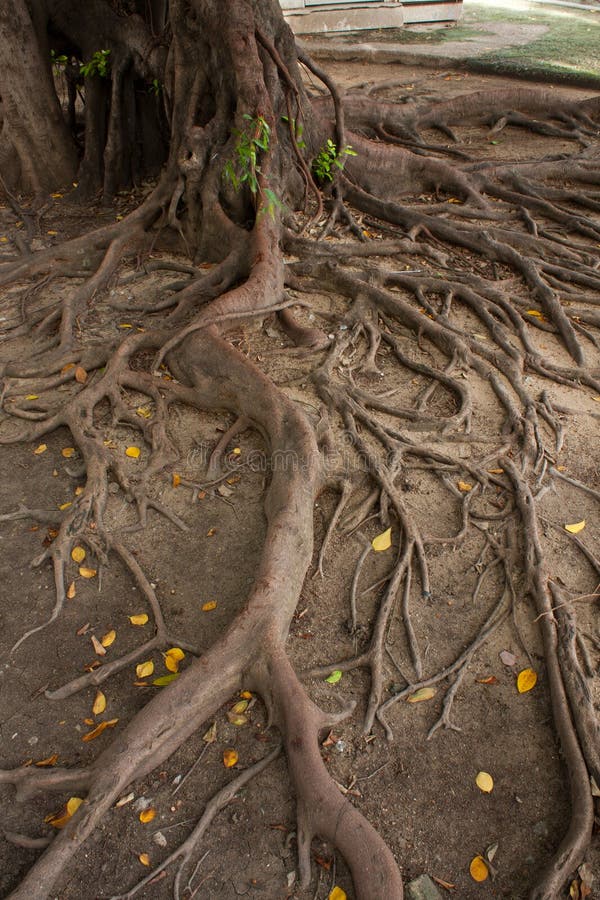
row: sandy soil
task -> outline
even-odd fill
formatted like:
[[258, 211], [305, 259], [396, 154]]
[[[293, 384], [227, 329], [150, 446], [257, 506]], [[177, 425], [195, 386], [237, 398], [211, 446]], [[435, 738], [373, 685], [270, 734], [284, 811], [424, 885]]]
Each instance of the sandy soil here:
[[[429, 702], [396, 704], [389, 717], [395, 740], [388, 743], [379, 727], [366, 737], [360, 732], [368, 676], [358, 670], [335, 684], [313, 680], [310, 694], [327, 709], [355, 699], [358, 712], [323, 744], [323, 754], [335, 779], [384, 836], [401, 865], [407, 881], [425, 872], [455, 887], [442, 896], [523, 900], [562, 836], [568, 816], [568, 789], [552, 726], [540, 641], [525, 590], [518, 598], [515, 621], [507, 620], [473, 659], [451, 709], [455, 730], [440, 729], [429, 741], [426, 734], [442, 712], [444, 685]], [[132, 627], [127, 616], [146, 611], [142, 598], [116, 563], [88, 581], [72, 571], [76, 594], [54, 625], [30, 637], [14, 654], [9, 650], [25, 630], [48, 618], [53, 605], [52, 570], [29, 566], [52, 535], [50, 525], [13, 520], [0, 525], [0, 742], [3, 768], [57, 756], [61, 765], [75, 766], [95, 759], [111, 730], [85, 744], [95, 690], [53, 703], [42, 692], [74, 679], [95, 656], [89, 636], [117, 632], [107, 657], [128, 651], [150, 634], [152, 626]], [[264, 530], [261, 446], [256, 434], [247, 431], [236, 442], [242, 453], [232, 459], [232, 482], [224, 496], [209, 487], [201, 500], [196, 491], [163, 477], [155, 491], [190, 527], [181, 533], [154, 515], [146, 531], [130, 536], [137, 558], [153, 578], [172, 630], [203, 649], [241, 606], [253, 576]], [[231, 725], [223, 708], [216, 717], [216, 742], [207, 745], [198, 733], [173, 756], [163, 770], [132, 786], [133, 800], [110, 813], [55, 892], [59, 900], [106, 897], [125, 891], [146, 873], [138, 855], [146, 852], [155, 864], [189, 832], [209, 797], [232, 777], [221, 761], [224, 748], [235, 747], [241, 768], [260, 758], [273, 743], [260, 702], [255, 702], [246, 727]], [[297, 890], [293, 803], [284, 762], [280, 758], [219, 815], [202, 845], [197, 898], [325, 898], [335, 883], [354, 896], [345, 868], [326, 846], [314, 845], [315, 873], [310, 893]], [[297, 670], [341, 660], [361, 646], [382, 589], [367, 590], [389, 572], [391, 557], [373, 553], [360, 579], [358, 635], [348, 633], [350, 583], [361, 547], [358, 536], [336, 536], [325, 559], [325, 577], [309, 572], [288, 645]], [[415, 600], [413, 614], [429, 673], [448, 665], [472, 639], [499, 596], [500, 578], [493, 566], [474, 597], [485, 540], [481, 534], [455, 549], [441, 541], [431, 553], [432, 598]], [[71, 499], [80, 480], [60, 451], [71, 443], [68, 433], [49, 436], [46, 451], [36, 456], [32, 444], [0, 449], [0, 513], [15, 510], [20, 504], [52, 511]], [[586, 518], [590, 544], [599, 537], [596, 501], [566, 484], [543, 497], [542, 506], [554, 573], [574, 592], [590, 594], [593, 578], [553, 525]], [[598, 483], [598, 408], [589, 397], [555, 386], [552, 399], [573, 411], [564, 417], [566, 440], [559, 461], [573, 477]], [[308, 363], [286, 353], [288, 342], [273, 321], [237, 329], [229, 335], [309, 409], [316, 402], [303, 377]], [[200, 483], [207, 454], [229, 422], [227, 416], [200, 415], [181, 408], [173, 421], [173, 435], [180, 452], [177, 474]], [[407, 505], [432, 536], [449, 537], [459, 529], [456, 505], [428, 470], [415, 468], [405, 475]], [[403, 68], [399, 94], [436, 97], [503, 83], [503, 79]], [[58, 810], [67, 797], [41, 797], [22, 805], [15, 802], [13, 790], [1, 788], [2, 828], [35, 836], [51, 834], [44, 817]], [[467, 460], [497, 446], [499, 417], [488, 387], [474, 382], [476, 440], [453, 440], [452, 452]], [[460, 135], [480, 153], [517, 158], [562, 152], [566, 145], [513, 130], [492, 147], [481, 133]], [[114, 678], [104, 688], [109, 716], [128, 722], [158, 687], [137, 685], [133, 669]], [[40, 219], [40, 243], [57, 240], [91, 222], [88, 214], [57, 200]], [[39, 852], [13, 847], [0, 836], [0, 896], [7, 896]], [[391, 697], [411, 663], [398, 620], [389, 633], [392, 651], [386, 683]], [[345, 86], [392, 78], [389, 66], [337, 64], [329, 68]], [[379, 382], [409, 400], [419, 387], [383, 353]], [[496, 878], [477, 885], [469, 876], [469, 860], [497, 842]], [[317, 542], [322, 539], [337, 498], [327, 491], [314, 508]], [[115, 492], [111, 510], [113, 528], [122, 527], [133, 519], [129, 505]], [[530, 693], [517, 693], [515, 673], [530, 665], [538, 672], [539, 682]], [[597, 636], [596, 601], [577, 605], [583, 630]], [[118, 454], [132, 441], [128, 429], [106, 424], [106, 436]], [[172, 891], [170, 875], [137, 896], [165, 900]], [[474, 783], [480, 769], [493, 774], [494, 791], [484, 795]], [[138, 814], [147, 804], [157, 811], [153, 822], [141, 824]], [[160, 291], [169, 280], [158, 276], [142, 289]], [[202, 755], [199, 764], [176, 794], [177, 781]], [[121, 323], [143, 328], [143, 321], [128, 313]], [[553, 347], [554, 335], [540, 330], [538, 341]], [[160, 654], [153, 655], [157, 675], [167, 673]], [[370, 521], [362, 531], [371, 539], [381, 527]], [[597, 840], [589, 856], [592, 868], [600, 863]], [[501, 662], [502, 650], [515, 655], [512, 667]], [[97, 327], [102, 328], [102, 298], [98, 298]], [[218, 603], [213, 611], [201, 611], [209, 600]], [[111, 217], [119, 210], [97, 211], [99, 217]], [[588, 645], [597, 672], [598, 652]], [[364, 492], [357, 476], [357, 500]], [[0, 209], [8, 228], [10, 212]], [[115, 291], [136, 291], [116, 284]], [[464, 328], [474, 327], [465, 314]]]

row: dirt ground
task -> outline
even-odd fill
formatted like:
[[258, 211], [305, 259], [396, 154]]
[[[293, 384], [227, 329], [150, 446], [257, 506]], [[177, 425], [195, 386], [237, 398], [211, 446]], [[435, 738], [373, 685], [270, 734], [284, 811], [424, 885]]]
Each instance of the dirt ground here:
[[[395, 704], [388, 717], [395, 739], [388, 741], [379, 725], [366, 737], [361, 731], [368, 675], [355, 670], [333, 685], [322, 678], [310, 682], [311, 696], [328, 710], [355, 700], [357, 712], [324, 742], [323, 754], [336, 781], [383, 835], [400, 863], [407, 882], [424, 872], [439, 880], [441, 896], [523, 900], [563, 836], [569, 813], [568, 787], [553, 730], [540, 641], [531, 606], [525, 593], [517, 597], [515, 620], [507, 619], [475, 655], [451, 706], [454, 727], [426, 736], [442, 712], [447, 682], [427, 702]], [[128, 652], [151, 634], [152, 623], [134, 627], [127, 617], [148, 611], [140, 594], [115, 562], [88, 580], [72, 572], [76, 592], [57, 621], [10, 652], [24, 631], [50, 618], [53, 601], [52, 569], [29, 565], [52, 536], [52, 523], [11, 520], [0, 523], [0, 741], [3, 769], [57, 756], [60, 765], [75, 766], [95, 759], [112, 730], [87, 743], [81, 739], [103, 717], [127, 723], [160, 686], [136, 686], [135, 665], [104, 684], [106, 715], [93, 717], [94, 689], [55, 702], [42, 693], [73, 680], [96, 656], [89, 637], [117, 633], [105, 659]], [[184, 482], [174, 487], [169, 473], [156, 485], [162, 501], [188, 523], [185, 533], [151, 512], [147, 530], [130, 535], [136, 558], [153, 579], [173, 634], [201, 649], [207, 647], [242, 605], [254, 575], [265, 527], [262, 506], [265, 478], [261, 443], [254, 431], [242, 434], [230, 459], [232, 474], [225, 492], [208, 486], [202, 499], [186, 482], [202, 483], [207, 454], [231, 421], [227, 417], [181, 409], [171, 423], [181, 459], [174, 469]], [[146, 874], [141, 853], [155, 865], [189, 833], [209, 798], [232, 777], [221, 761], [224, 749], [235, 748], [240, 770], [260, 758], [275, 742], [259, 701], [252, 701], [247, 725], [235, 726], [227, 718], [233, 700], [217, 717], [215, 742], [196, 734], [160, 770], [132, 786], [132, 801], [114, 809], [65, 874], [56, 898], [74, 900], [123, 894]], [[284, 761], [279, 758], [218, 815], [203, 842], [196, 882], [199, 900], [325, 898], [335, 884], [354, 896], [344, 864], [325, 846], [314, 845], [314, 881], [308, 893], [297, 889], [293, 802]], [[501, 573], [491, 566], [477, 592], [478, 575], [486, 568], [485, 539], [479, 533], [457, 549], [443, 541], [431, 548], [432, 597], [414, 600], [413, 623], [423, 648], [426, 674], [450, 664], [472, 640], [498, 599]], [[358, 535], [337, 535], [326, 554], [323, 579], [311, 569], [289, 638], [289, 653], [298, 672], [345, 659], [361, 644], [361, 633], [350, 635], [348, 598], [361, 543]], [[556, 526], [585, 519], [590, 547], [600, 536], [597, 501], [566, 483], [540, 500], [553, 572], [581, 599], [576, 609], [594, 670], [598, 673], [598, 620], [594, 578]], [[80, 481], [75, 459], [61, 454], [71, 441], [67, 432], [50, 435], [44, 453], [25, 445], [0, 448], [0, 514], [25, 506], [52, 511], [71, 500]], [[584, 395], [553, 384], [552, 401], [564, 406], [565, 443], [558, 462], [572, 478], [599, 485], [598, 433], [600, 406]], [[345, 63], [328, 67], [345, 87], [402, 76], [399, 96], [448, 96], [505, 83], [503, 78]], [[309, 363], [287, 352], [289, 343], [273, 320], [233, 330], [229, 335], [300, 403], [316, 409], [315, 395], [303, 379]], [[426, 468], [406, 471], [406, 501], [429, 535], [443, 538], [459, 531], [458, 505]], [[474, 381], [474, 437], [447, 438], [454, 454], [465, 459], [498, 451], [500, 415], [487, 385]], [[57, 811], [68, 797], [43, 797], [17, 804], [12, 788], [0, 788], [3, 829], [36, 837], [53, 833], [45, 817]], [[568, 151], [567, 144], [511, 129], [492, 145], [483, 132], [460, 134], [482, 156], [521, 159]], [[120, 208], [80, 210], [58, 197], [40, 218], [39, 247], [120, 214]], [[364, 629], [372, 619], [383, 580], [393, 561], [389, 551], [370, 555], [360, 577], [357, 612]], [[0, 828], [0, 896], [7, 896], [40, 852], [3, 841]], [[411, 662], [397, 618], [390, 631], [389, 695], [405, 686]], [[419, 386], [382, 352], [378, 380], [402, 399], [413, 397]], [[469, 861], [496, 843], [495, 877], [477, 885], [469, 875]], [[333, 512], [337, 496], [326, 491], [315, 506], [317, 549]], [[170, 873], [136, 895], [161, 900], [173, 895]], [[120, 454], [132, 441], [128, 428], [106, 425], [106, 438]], [[113, 528], [124, 528], [134, 516], [116, 491], [112, 505]], [[515, 674], [528, 666], [539, 674], [535, 689], [519, 695]], [[493, 775], [494, 791], [483, 794], [474, 781], [480, 770]], [[87, 326], [103, 334], [103, 297]], [[537, 341], [563, 355], [552, 333], [539, 329]], [[587, 860], [600, 879], [598, 835]], [[1, 209], [0, 235], [14, 227], [12, 212]], [[121, 326], [143, 327], [143, 319], [124, 311]], [[168, 674], [161, 654], [154, 653], [155, 676]], [[157, 811], [152, 822], [140, 823], [139, 812], [148, 806]], [[371, 540], [382, 528], [372, 520], [361, 531]], [[136, 297], [136, 285], [118, 284], [112, 290]], [[157, 275], [150, 289], [160, 292], [171, 279]], [[582, 96], [585, 92], [556, 87], [562, 95]], [[501, 660], [503, 650], [515, 655], [511, 666]], [[179, 791], [178, 779], [198, 763]], [[331, 300], [315, 298], [325, 312]]]

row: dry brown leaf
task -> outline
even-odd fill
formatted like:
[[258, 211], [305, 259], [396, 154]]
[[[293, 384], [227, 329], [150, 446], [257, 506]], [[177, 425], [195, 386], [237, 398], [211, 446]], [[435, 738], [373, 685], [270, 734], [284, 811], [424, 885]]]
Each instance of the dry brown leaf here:
[[91, 641], [93, 645], [95, 651], [98, 655], [102, 656], [106, 655], [106, 651], [101, 642], [97, 639], [95, 635], [91, 635]]
[[73, 599], [76, 595], [76, 588], [75, 583], [74, 581], [69, 584], [69, 585], [67, 589], [66, 594], [67, 599]]
[[76, 366], [74, 376], [76, 381], [81, 384], [85, 384], [88, 378], [88, 374], [84, 368], [80, 366]]
[[58, 758], [58, 754], [52, 754], [51, 756], [34, 763], [36, 767], [50, 767], [56, 765]]
[[203, 735], [202, 740], [207, 743], [214, 743], [217, 739], [217, 726], [215, 720], [205, 734]]
[[102, 734], [107, 728], [111, 728], [115, 726], [119, 720], [116, 717], [115, 719], [104, 721], [100, 723], [91, 731], [82, 736], [82, 742], [88, 742], [93, 740]]

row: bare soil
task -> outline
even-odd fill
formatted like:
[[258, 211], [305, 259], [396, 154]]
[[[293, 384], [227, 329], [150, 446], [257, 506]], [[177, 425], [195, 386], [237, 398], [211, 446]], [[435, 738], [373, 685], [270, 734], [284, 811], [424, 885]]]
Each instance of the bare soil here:
[[[518, 597], [515, 621], [507, 620], [476, 655], [454, 701], [451, 716], [455, 729], [439, 729], [429, 741], [426, 734], [442, 712], [443, 689], [427, 702], [396, 704], [389, 715], [394, 741], [389, 742], [378, 725], [370, 736], [360, 733], [368, 676], [359, 670], [346, 675], [336, 684], [312, 680], [311, 696], [328, 710], [354, 699], [356, 714], [325, 741], [322, 751], [332, 775], [384, 837], [402, 866], [406, 882], [424, 872], [447, 883], [443, 897], [524, 899], [561, 838], [568, 816], [568, 787], [553, 731], [540, 642], [530, 602]], [[147, 611], [142, 597], [115, 562], [87, 581], [72, 570], [77, 593], [56, 623], [31, 637], [12, 654], [9, 650], [25, 630], [49, 617], [53, 602], [52, 570], [29, 565], [52, 537], [52, 522], [5, 521], [0, 527], [0, 741], [4, 769], [57, 755], [61, 765], [75, 766], [95, 759], [111, 731], [85, 743], [95, 690], [52, 703], [42, 693], [72, 680], [96, 657], [89, 637], [117, 631], [106, 658], [133, 649], [152, 626], [131, 626], [128, 616]], [[138, 561], [153, 577], [172, 632], [201, 649], [208, 646], [241, 606], [251, 583], [265, 528], [262, 498], [266, 478], [258, 436], [248, 431], [236, 439], [229, 488], [221, 493], [209, 486], [201, 500], [197, 491], [163, 476], [158, 488], [162, 501], [189, 524], [185, 533], [151, 512], [147, 529], [131, 536]], [[253, 703], [247, 726], [233, 726], [222, 708], [216, 720], [216, 741], [208, 744], [197, 733], [158, 771], [132, 787], [134, 798], [107, 816], [57, 890], [57, 900], [107, 897], [127, 891], [145, 872], [140, 853], [156, 864], [192, 829], [210, 796], [232, 777], [221, 761], [225, 748], [236, 748], [240, 769], [254, 763], [275, 742], [259, 702]], [[353, 897], [349, 876], [327, 847], [314, 845], [315, 875], [310, 893], [297, 890], [293, 800], [283, 759], [278, 759], [219, 814], [202, 845], [197, 898], [325, 898], [335, 883]], [[473, 591], [486, 559], [474, 564], [486, 544], [482, 535], [455, 549], [442, 543], [431, 554], [432, 597], [414, 603], [413, 622], [425, 651], [425, 672], [436, 672], [469, 644], [495, 602], [501, 574], [492, 567], [476, 598]], [[362, 638], [348, 631], [350, 583], [362, 546], [357, 535], [335, 536], [326, 556], [323, 578], [312, 568], [288, 642], [292, 660], [298, 672], [349, 657]], [[39, 455], [32, 445], [0, 448], [0, 513], [9, 513], [21, 505], [53, 511], [71, 499], [79, 483], [75, 460], [61, 455], [70, 437], [56, 432]], [[597, 502], [566, 483], [540, 500], [555, 573], [581, 601], [576, 605], [579, 625], [596, 640], [587, 644], [593, 669], [598, 673], [598, 622], [593, 577], [581, 561], [574, 570], [572, 549], [556, 527], [585, 519], [590, 547], [600, 536]], [[558, 462], [573, 479], [600, 484], [597, 434], [600, 405], [566, 388], [552, 386], [553, 402], [564, 406], [565, 445]], [[452, 96], [482, 87], [504, 87], [504, 79], [422, 69], [394, 71], [388, 66], [331, 64], [331, 73], [344, 87], [402, 76], [405, 96]], [[306, 360], [287, 351], [290, 343], [272, 320], [232, 331], [228, 336], [265, 367], [299, 404], [318, 407], [313, 393], [303, 380]], [[185, 481], [201, 482], [208, 454], [230, 422], [226, 415], [200, 414], [182, 408], [171, 424], [180, 459], [174, 470]], [[459, 529], [458, 508], [426, 469], [415, 468], [405, 482], [406, 503], [431, 536], [451, 536]], [[568, 150], [566, 143], [512, 129], [492, 145], [482, 131], [459, 135], [482, 153], [505, 159], [535, 158]], [[61, 197], [38, 218], [41, 246], [120, 214], [120, 208], [80, 210]], [[53, 832], [43, 817], [57, 811], [67, 797], [41, 798], [18, 805], [12, 789], [1, 788], [2, 828], [38, 837]], [[496, 444], [499, 415], [488, 388], [473, 383], [477, 442], [452, 440], [452, 452], [465, 460]], [[137, 686], [134, 666], [104, 685], [110, 717], [126, 724], [160, 686]], [[369, 589], [390, 571], [393, 558], [386, 552], [370, 555], [359, 582], [358, 613], [361, 625], [370, 623], [381, 588]], [[40, 852], [12, 846], [0, 836], [0, 896], [7, 896]], [[420, 388], [382, 352], [376, 382], [408, 399]], [[391, 696], [409, 659], [399, 624], [392, 624], [387, 685]], [[478, 885], [469, 876], [469, 860], [496, 842], [495, 878]], [[314, 510], [318, 548], [337, 501], [333, 493], [324, 493]], [[173, 895], [170, 875], [140, 892], [138, 897], [162, 900]], [[535, 689], [520, 695], [516, 688], [516, 672], [530, 666], [539, 674]], [[120, 454], [132, 441], [127, 428], [106, 426], [106, 438]], [[116, 492], [111, 511], [114, 527], [123, 528], [134, 516]], [[494, 791], [484, 795], [474, 782], [481, 769], [493, 775]], [[597, 835], [588, 862], [600, 878], [600, 856]], [[539, 331], [539, 342], [563, 354], [551, 332]], [[157, 810], [153, 822], [141, 824], [138, 812], [147, 805]], [[161, 291], [170, 279], [159, 275], [142, 289]], [[124, 312], [122, 325], [143, 328], [143, 320]], [[202, 759], [176, 795], [177, 782], [204, 753]], [[155, 675], [168, 674], [161, 654], [155, 653]], [[513, 667], [500, 661], [502, 650], [515, 654]], [[560, 96], [582, 96], [585, 92], [556, 87]], [[371, 521], [364, 532], [372, 539], [382, 528]], [[135, 288], [115, 283], [113, 290], [135, 295]], [[12, 213], [0, 210], [8, 228]]]

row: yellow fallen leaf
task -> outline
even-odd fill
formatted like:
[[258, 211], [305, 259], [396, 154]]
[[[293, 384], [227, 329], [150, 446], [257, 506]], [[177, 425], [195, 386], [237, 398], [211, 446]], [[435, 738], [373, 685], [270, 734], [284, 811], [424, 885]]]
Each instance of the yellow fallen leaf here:
[[414, 692], [414, 693], [407, 697], [407, 702], [411, 703], [415, 703], [425, 701], [430, 699], [434, 696], [436, 692], [434, 688], [430, 687], [424, 687]]
[[251, 699], [253, 695], [252, 694], [251, 692], [245, 690], [240, 692], [240, 697], [244, 699]]
[[38, 446], [33, 452], [35, 453], [33, 454], [39, 455], [43, 453], [47, 450], [47, 445], [43, 443]]
[[55, 230], [49, 230], [48, 229], [47, 234], [51, 236], [55, 236], [59, 233]]
[[139, 860], [142, 865], [149, 867], [151, 863], [149, 855], [146, 853], [141, 853], [138, 857]]
[[67, 509], [72, 506], [72, 501], [68, 501], [59, 505], [58, 508], [61, 512]]
[[1, 236], [0, 239], [0, 243], [7, 243], [9, 239], [5, 236]]
[[226, 768], [234, 767], [238, 761], [238, 754], [236, 750], [232, 748], [226, 748], [223, 753], [223, 763]]
[[90, 718], [88, 717], [83, 719], [84, 724], [91, 726], [95, 725], [95, 722], [93, 718]]
[[172, 657], [167, 654], [164, 655], [165, 666], [169, 671], [173, 673], [177, 673], [179, 669], [179, 661]]
[[152, 414], [151, 409], [147, 406], [141, 406], [136, 409], [136, 413], [141, 417], [147, 419], [151, 418]]
[[61, 449], [61, 455], [65, 458], [71, 458], [75, 453], [76, 452], [74, 447], [65, 447]]
[[125, 451], [126, 456], [135, 459], [139, 458], [141, 451], [139, 447], [135, 446], [128, 446]]
[[149, 618], [146, 613], [141, 613], [143, 614], [138, 614], [129, 616], [129, 620], [132, 625], [139, 626], [143, 626], [148, 622]]
[[139, 820], [144, 824], [151, 822], [155, 818], [156, 814], [156, 810], [152, 808], [148, 808], [141, 811], [139, 815]]
[[217, 606], [217, 602], [215, 601], [209, 601], [205, 603], [201, 606], [202, 611], [210, 611], [214, 610]]
[[72, 369], [75, 368], [75, 364], [71, 362], [62, 367], [60, 371], [62, 375], [63, 374]]
[[148, 661], [141, 663], [136, 666], [136, 676], [141, 679], [149, 676], [153, 674], [154, 670], [154, 663], [151, 661]]
[[181, 478], [179, 474], [175, 473], [173, 473], [172, 478], [172, 485], [174, 488], [179, 486], [181, 483]]
[[93, 634], [91, 637], [91, 641], [93, 645], [96, 654], [103, 656], [106, 655], [106, 651], [98, 639]]
[[98, 715], [105, 711], [107, 703], [106, 698], [102, 691], [98, 690], [93, 704], [92, 711], [94, 715]]
[[84, 487], [80, 485], [76, 487], [74, 492], [75, 496], [80, 496], [84, 491]]
[[487, 470], [489, 474], [502, 474], [504, 473], [504, 469], [500, 468], [493, 468], [495, 469], [491, 469]]
[[387, 530], [375, 537], [372, 541], [372, 548], [377, 552], [381, 552], [387, 550], [391, 545], [391, 528], [388, 528]]
[[59, 199], [63, 197], [63, 194], [58, 192], [56, 192], [51, 194], [51, 197], [55, 199]]
[[129, 323], [121, 323], [117, 326], [121, 329], [129, 329], [133, 328], [133, 325]]
[[572, 534], [577, 534], [581, 532], [585, 528], [586, 522], [585, 520], [580, 520], [582, 521], [576, 523], [570, 524], [566, 524], [564, 527], [566, 531]]
[[217, 739], [217, 726], [215, 720], [205, 734], [203, 735], [202, 740], [207, 743], [214, 743]]
[[58, 754], [54, 754], [50, 756], [33, 764], [37, 767], [50, 767], [56, 765], [58, 758]]
[[74, 546], [71, 552], [71, 557], [75, 563], [82, 563], [86, 556], [86, 552], [84, 548], [80, 546]]
[[483, 882], [488, 878], [489, 872], [488, 866], [482, 856], [476, 856], [471, 861], [469, 868], [470, 874], [474, 881], [479, 882]]
[[88, 742], [93, 740], [103, 733], [103, 731], [110, 727], [114, 727], [119, 720], [116, 717], [115, 719], [104, 721], [98, 724], [98, 726], [91, 731], [82, 736], [82, 742]]
[[528, 309], [526, 312], [527, 315], [543, 320], [545, 318], [542, 312], [538, 310], [534, 309]]
[[85, 567], [79, 567], [79, 573], [81, 577], [88, 579], [94, 578], [97, 574], [97, 570], [91, 568]]
[[31, 395], [27, 395], [25, 399], [29, 401], [39, 399], [39, 395], [35, 394], [29, 394]]
[[469, 483], [461, 481], [458, 481], [457, 484], [458, 489], [462, 492], [467, 493], [471, 491], [473, 487], [473, 485]]
[[68, 822], [83, 802], [82, 798], [75, 797], [71, 797], [67, 802], [65, 806], [61, 809], [59, 813], [52, 815], [46, 817], [44, 821], [49, 824], [58, 829], [62, 829]]
[[116, 630], [112, 629], [104, 635], [101, 639], [101, 643], [104, 648], [108, 647], [112, 645], [116, 638]]
[[594, 396], [592, 399], [596, 402], [600, 402], [600, 396]]
[[488, 772], [480, 771], [477, 775], [475, 779], [476, 784], [481, 791], [485, 793], [491, 793], [493, 789], [494, 785], [492, 777]]
[[238, 456], [241, 455], [242, 451], [241, 448], [237, 447], [235, 447], [234, 449], [233, 447], [232, 453], [234, 456]]
[[234, 714], [240, 714], [244, 713], [247, 709], [249, 704], [247, 700], [240, 700], [235, 703], [231, 709]]
[[517, 680], [517, 689], [519, 693], [524, 693], [530, 691], [537, 684], [537, 674], [532, 668], [527, 668], [518, 673]]
[[234, 725], [239, 727], [244, 725], [248, 723], [248, 717], [243, 714], [236, 714], [231, 711], [227, 712], [227, 717], [230, 723]]
[[328, 896], [328, 900], [346, 900], [347, 896], [344, 890], [338, 886], [334, 886]]
[[211, 527], [207, 532], [207, 537], [211, 537], [215, 535], [216, 533], [216, 529], [215, 527]]
[[181, 661], [185, 657], [185, 653], [181, 648], [177, 647], [173, 647], [166, 651], [166, 655], [169, 656], [178, 661]]

